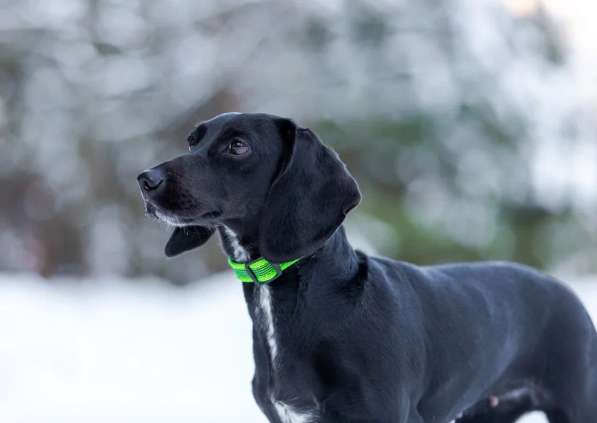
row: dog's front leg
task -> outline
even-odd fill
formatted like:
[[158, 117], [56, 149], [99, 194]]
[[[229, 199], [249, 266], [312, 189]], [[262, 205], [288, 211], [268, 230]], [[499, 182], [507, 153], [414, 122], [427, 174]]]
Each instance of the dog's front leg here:
[[279, 416], [275, 409], [274, 405], [270, 399], [265, 386], [261, 380], [255, 376], [252, 381], [252, 388], [253, 396], [257, 404], [261, 411], [267, 418], [270, 423], [278, 423], [281, 421]]

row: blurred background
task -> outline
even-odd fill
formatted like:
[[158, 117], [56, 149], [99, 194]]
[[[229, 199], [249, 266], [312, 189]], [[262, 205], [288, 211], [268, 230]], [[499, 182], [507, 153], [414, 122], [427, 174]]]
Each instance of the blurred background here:
[[[0, 343], [0, 360], [7, 369], [0, 387], [0, 411], [18, 421], [70, 421], [97, 421], [124, 416], [127, 421], [162, 421], [180, 411], [179, 421], [247, 421], [255, 410], [250, 397], [250, 328], [239, 289], [228, 273], [205, 279], [226, 267], [215, 238], [203, 249], [169, 261], [162, 252], [170, 230], [145, 217], [135, 178], [141, 170], [186, 151], [186, 134], [200, 121], [226, 111], [262, 111], [288, 116], [311, 128], [338, 151], [360, 183], [365, 200], [347, 221], [349, 236], [359, 248], [421, 264], [460, 260], [503, 259], [526, 263], [576, 282], [583, 301], [593, 305], [597, 246], [597, 7], [592, 0], [310, 0], [306, 1], [224, 0], [119, 1], [115, 0], [0, 0], [0, 315], [6, 340]], [[246, 408], [217, 403], [218, 385], [224, 398], [232, 383]], [[229, 380], [216, 372], [210, 381], [202, 374], [225, 363]]]

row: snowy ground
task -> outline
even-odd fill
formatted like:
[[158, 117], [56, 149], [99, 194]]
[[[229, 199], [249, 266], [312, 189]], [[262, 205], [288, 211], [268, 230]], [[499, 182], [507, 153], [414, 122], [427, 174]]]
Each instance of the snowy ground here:
[[[265, 422], [251, 398], [249, 382], [252, 374], [250, 325], [240, 287], [227, 272], [186, 288], [172, 287], [154, 280], [132, 281], [109, 279], [88, 281], [42, 280], [34, 276], [0, 275], [0, 421], [13, 423], [54, 422], [112, 422], [182, 422]], [[593, 316], [597, 316], [597, 285], [579, 282], [574, 286], [590, 308]], [[543, 418], [536, 415], [524, 419], [524, 423], [544, 422]]]

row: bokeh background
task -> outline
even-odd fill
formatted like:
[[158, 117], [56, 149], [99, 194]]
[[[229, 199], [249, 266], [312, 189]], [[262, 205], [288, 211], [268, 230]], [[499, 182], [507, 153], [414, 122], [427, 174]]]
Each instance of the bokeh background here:
[[[186, 135], [199, 122], [224, 111], [262, 111], [288, 116], [311, 128], [339, 152], [359, 182], [365, 199], [347, 222], [350, 237], [359, 248], [422, 264], [461, 260], [504, 259], [526, 263], [575, 282], [585, 303], [597, 303], [592, 274], [597, 274], [597, 8], [592, 0], [284, 0], [173, 0], [169, 1], [99, 0], [0, 0], [0, 312], [5, 341], [0, 341], [0, 369], [7, 367], [0, 386], [0, 410], [15, 421], [118, 421], [241, 421], [261, 421], [250, 399], [250, 329], [239, 289], [228, 273], [206, 279], [226, 266], [215, 239], [202, 249], [169, 261], [162, 252], [170, 230], [145, 217], [135, 179], [139, 171], [184, 152]], [[216, 400], [229, 392], [237, 393], [237, 406]], [[214, 372], [225, 365], [227, 374]]]

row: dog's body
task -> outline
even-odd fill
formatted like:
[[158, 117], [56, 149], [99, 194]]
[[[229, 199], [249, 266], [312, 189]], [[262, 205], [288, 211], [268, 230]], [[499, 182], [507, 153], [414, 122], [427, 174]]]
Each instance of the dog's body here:
[[[271, 285], [246, 285], [244, 290], [254, 327], [255, 378], [253, 384], [254, 394], [261, 408], [272, 422], [448, 422], [477, 403], [487, 401], [486, 412], [503, 418], [463, 417], [463, 421], [513, 422], [525, 412], [537, 409], [546, 410], [554, 421], [594, 422], [597, 417], [596, 369], [597, 343], [591, 321], [574, 295], [553, 280], [525, 267], [502, 263], [488, 263], [424, 267], [366, 256], [353, 251], [340, 230], [320, 252]], [[563, 404], [571, 420], [557, 420], [557, 414]], [[496, 398], [492, 408], [489, 397]]]
[[[597, 335], [588, 315], [576, 297], [555, 280], [526, 267], [504, 263], [463, 264], [425, 267], [369, 256], [352, 249], [341, 226], [344, 216], [360, 199], [356, 185], [336, 156], [320, 144], [312, 132], [295, 127], [291, 121], [268, 115], [223, 115], [199, 127], [194, 133], [204, 147], [158, 167], [159, 174], [139, 177], [150, 212], [178, 226], [166, 249], [171, 256], [204, 243], [217, 227], [227, 254], [237, 261], [249, 261], [263, 256], [278, 264], [291, 258], [303, 258], [270, 284], [244, 284], [244, 293], [253, 323], [255, 374], [252, 390], [260, 408], [272, 423], [367, 422], [446, 423], [454, 419], [468, 423], [512, 423], [528, 410], [544, 410], [552, 423], [594, 423], [597, 419]], [[242, 135], [244, 141], [233, 141], [234, 158], [213, 157], [231, 137]], [[238, 178], [229, 182], [243, 193], [231, 192], [220, 178]], [[198, 182], [210, 182], [210, 186], [194, 187]], [[204, 191], [204, 197], [193, 192], [196, 188]]]

